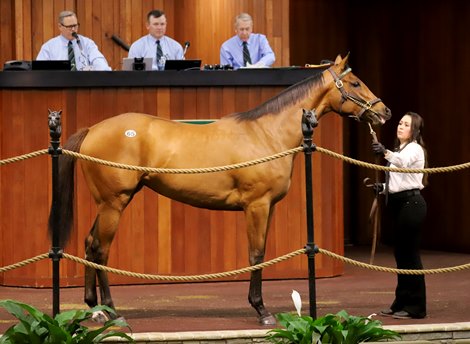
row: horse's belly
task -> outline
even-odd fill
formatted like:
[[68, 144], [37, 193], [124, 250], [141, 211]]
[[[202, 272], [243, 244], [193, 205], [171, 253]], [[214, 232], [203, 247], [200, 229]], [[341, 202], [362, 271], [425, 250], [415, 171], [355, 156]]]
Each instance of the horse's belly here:
[[145, 180], [144, 185], [150, 188], [160, 194], [171, 199], [197, 207], [215, 210], [242, 210], [243, 208], [238, 197], [233, 197], [237, 192], [234, 188], [229, 186], [231, 183], [223, 178], [212, 178], [208, 175], [204, 178], [192, 175], [169, 175], [165, 176], [159, 176], [155, 178], [149, 178]]

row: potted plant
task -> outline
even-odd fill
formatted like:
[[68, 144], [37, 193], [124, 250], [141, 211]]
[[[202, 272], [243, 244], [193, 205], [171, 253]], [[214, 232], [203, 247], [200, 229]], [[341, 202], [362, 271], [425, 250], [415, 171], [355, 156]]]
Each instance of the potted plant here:
[[284, 329], [274, 329], [269, 331], [266, 339], [275, 344], [285, 344], [289, 343], [298, 344], [353, 344], [376, 341], [400, 339], [400, 335], [394, 331], [383, 329], [380, 321], [371, 319], [372, 316], [367, 317], [355, 316], [349, 315], [344, 309], [336, 314], [328, 314], [314, 320], [311, 316], [301, 316], [301, 302], [299, 293], [294, 290], [292, 296], [297, 312], [296, 314], [288, 313], [282, 313], [275, 315], [279, 323]]
[[135, 342], [128, 334], [109, 328], [114, 327], [129, 327], [125, 320], [121, 319], [108, 320], [103, 326], [95, 329], [90, 329], [81, 323], [85, 321], [90, 320], [94, 312], [101, 311], [105, 311], [111, 314], [115, 314], [114, 310], [106, 306], [97, 306], [91, 309], [66, 311], [58, 314], [53, 318], [30, 305], [13, 300], [1, 300], [0, 305], [19, 320], [19, 323], [10, 327], [0, 338], [0, 344], [42, 344], [46, 343], [55, 344], [73, 344], [100, 343], [103, 339], [111, 337], [119, 337], [127, 339], [130, 342]]

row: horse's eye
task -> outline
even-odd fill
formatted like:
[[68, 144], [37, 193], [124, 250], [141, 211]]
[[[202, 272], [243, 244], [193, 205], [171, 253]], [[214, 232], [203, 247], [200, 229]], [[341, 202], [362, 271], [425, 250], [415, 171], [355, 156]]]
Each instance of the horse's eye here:
[[360, 83], [358, 81], [355, 81], [351, 82], [351, 85], [356, 88], [359, 87], [360, 87]]

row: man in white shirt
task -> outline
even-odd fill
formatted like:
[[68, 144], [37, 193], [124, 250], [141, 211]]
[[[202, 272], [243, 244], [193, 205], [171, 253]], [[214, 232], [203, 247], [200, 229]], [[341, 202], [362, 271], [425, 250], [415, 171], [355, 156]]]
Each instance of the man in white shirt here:
[[152, 57], [152, 70], [164, 70], [165, 60], [178, 60], [183, 58], [183, 48], [177, 41], [165, 35], [166, 31], [167, 23], [166, 17], [163, 11], [159, 10], [152, 10], [147, 15], [147, 20], [146, 27], [149, 33], [148, 35], [142, 37], [133, 43], [130, 48], [128, 57], [133, 58]]
[[71, 60], [71, 70], [111, 70], [105, 58], [98, 48], [94, 41], [77, 33], [79, 26], [78, 20], [76, 14], [71, 11], [64, 11], [59, 14], [58, 25], [60, 35], [53, 38], [43, 44], [36, 60]]

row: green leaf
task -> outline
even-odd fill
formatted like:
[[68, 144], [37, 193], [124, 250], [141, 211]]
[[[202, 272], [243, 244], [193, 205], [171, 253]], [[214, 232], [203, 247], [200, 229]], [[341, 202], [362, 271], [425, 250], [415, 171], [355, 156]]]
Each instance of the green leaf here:
[[123, 332], [113, 330], [106, 332], [111, 326], [125, 327], [129, 328], [128, 324], [122, 319], [109, 320], [101, 328], [91, 331], [85, 326], [80, 323], [90, 319], [95, 311], [104, 311], [114, 315], [116, 314], [114, 310], [107, 306], [97, 306], [91, 309], [83, 310], [73, 310], [61, 313], [52, 318], [48, 315], [43, 313], [32, 306], [13, 300], [0, 300], [0, 307], [4, 308], [11, 314], [17, 318], [19, 322], [7, 329], [0, 339], [0, 344], [59, 344], [98, 343], [104, 338], [113, 337], [122, 337], [133, 343], [132, 338]]
[[400, 338], [399, 334], [393, 331], [383, 329], [381, 322], [369, 319], [365, 317], [349, 315], [344, 309], [336, 314], [328, 314], [314, 320], [310, 317], [294, 315], [289, 313], [281, 313], [276, 315], [279, 324], [285, 327], [285, 329], [274, 329], [268, 332], [267, 340], [273, 343], [278, 344], [292, 343], [295, 344], [328, 344], [355, 344], [368, 341], [376, 341]]

